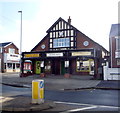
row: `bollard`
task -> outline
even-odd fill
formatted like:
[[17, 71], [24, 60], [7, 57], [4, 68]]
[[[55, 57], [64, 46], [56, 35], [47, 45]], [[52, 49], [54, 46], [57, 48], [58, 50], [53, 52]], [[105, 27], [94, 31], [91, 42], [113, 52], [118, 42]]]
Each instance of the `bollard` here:
[[35, 104], [40, 104], [44, 103], [44, 80], [33, 80], [32, 83], [32, 103]]

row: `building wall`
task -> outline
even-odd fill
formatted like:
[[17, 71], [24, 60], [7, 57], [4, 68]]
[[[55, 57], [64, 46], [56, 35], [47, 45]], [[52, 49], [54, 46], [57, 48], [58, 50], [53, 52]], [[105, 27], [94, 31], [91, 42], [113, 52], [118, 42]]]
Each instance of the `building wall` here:
[[[44, 38], [35, 48], [34, 47], [32, 51], [48, 51], [49, 49], [49, 37], [47, 36], [45, 37]], [[45, 48], [43, 49], [42, 50], [42, 45], [45, 45]]]
[[4, 48], [4, 53], [9, 53], [9, 48], [11, 48], [15, 49], [15, 54], [19, 54], [19, 51], [17, 47], [12, 43], [13, 44], [11, 44]]
[[[19, 72], [20, 71], [19, 64], [20, 66], [19, 62], [19, 59], [16, 60], [17, 56], [19, 57], [19, 51], [17, 47], [12, 43], [9, 45], [7, 45], [3, 47], [3, 53], [0, 54], [0, 58], [2, 58], [1, 61], [1, 72]], [[15, 52], [14, 50], [15, 53], [9, 53], [9, 48], [15, 49]]]
[[[94, 48], [92, 47], [96, 45], [91, 41], [91, 40], [81, 33], [79, 32], [77, 32], [77, 49], [86, 48]], [[90, 42], [89, 43], [89, 45], [88, 46], [84, 46], [83, 43], [86, 41]]]
[[120, 65], [117, 65], [117, 59], [115, 57], [116, 45], [116, 41], [115, 37], [111, 37], [110, 40], [110, 54], [111, 52], [110, 56], [111, 62], [111, 67], [116, 68], [120, 68]]

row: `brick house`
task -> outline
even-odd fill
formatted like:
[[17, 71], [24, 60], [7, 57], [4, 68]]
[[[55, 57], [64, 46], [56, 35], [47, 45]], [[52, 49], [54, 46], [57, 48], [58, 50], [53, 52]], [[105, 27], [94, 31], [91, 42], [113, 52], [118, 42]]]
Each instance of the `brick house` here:
[[110, 67], [113, 68], [120, 68], [120, 24], [112, 24], [109, 37], [109, 43], [110, 47], [109, 45], [110, 51]]
[[[30, 51], [32, 52], [23, 52], [22, 55], [22, 67], [24, 67], [24, 64], [26, 60], [30, 60], [32, 63], [32, 68], [31, 72], [34, 74], [39, 74], [44, 72], [46, 74], [51, 75], [49, 74], [60, 75], [65, 75], [63, 74], [68, 73], [71, 75], [94, 75], [94, 78], [99, 78], [98, 75], [98, 67], [102, 66], [102, 65], [104, 62], [104, 57], [109, 55], [108, 54], [109, 52], [103, 47], [96, 42], [91, 39], [83, 33], [73, 26], [71, 25], [71, 21], [70, 16], [68, 20], [69, 21], [66, 21], [60, 17], [47, 31], [47, 35]], [[22, 68], [22, 73], [24, 73], [24, 68]]]
[[20, 68], [20, 60], [19, 49], [13, 44], [15, 43], [10, 42], [6, 42], [4, 43], [0, 43], [0, 72], [19, 72], [20, 70], [19, 66]]

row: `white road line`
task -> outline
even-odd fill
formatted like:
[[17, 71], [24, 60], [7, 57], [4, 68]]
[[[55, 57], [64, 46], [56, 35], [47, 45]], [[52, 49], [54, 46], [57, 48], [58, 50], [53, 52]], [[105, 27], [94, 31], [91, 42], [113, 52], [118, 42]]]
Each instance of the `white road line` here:
[[112, 106], [99, 105], [88, 104], [76, 103], [66, 102], [54, 101], [56, 103], [66, 104], [71, 105], [82, 105], [87, 106], [96, 107], [94, 106], [100, 107], [113, 108], [118, 109], [119, 108], [120, 110], [120, 107]]
[[62, 113], [67, 113], [80, 111], [90, 109], [97, 108], [97, 106], [93, 106], [89, 107], [79, 108], [76, 109], [68, 110], [64, 112], [59, 112]]
[[0, 104], [6, 101], [12, 100], [14, 98], [8, 97], [6, 97], [0, 96]]

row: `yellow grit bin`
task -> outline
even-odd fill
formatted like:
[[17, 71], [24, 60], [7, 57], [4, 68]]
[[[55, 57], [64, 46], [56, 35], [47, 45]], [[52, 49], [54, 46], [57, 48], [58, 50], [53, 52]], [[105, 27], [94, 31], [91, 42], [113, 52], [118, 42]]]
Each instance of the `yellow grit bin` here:
[[44, 80], [33, 80], [32, 83], [32, 103], [35, 104], [39, 104], [44, 103]]

